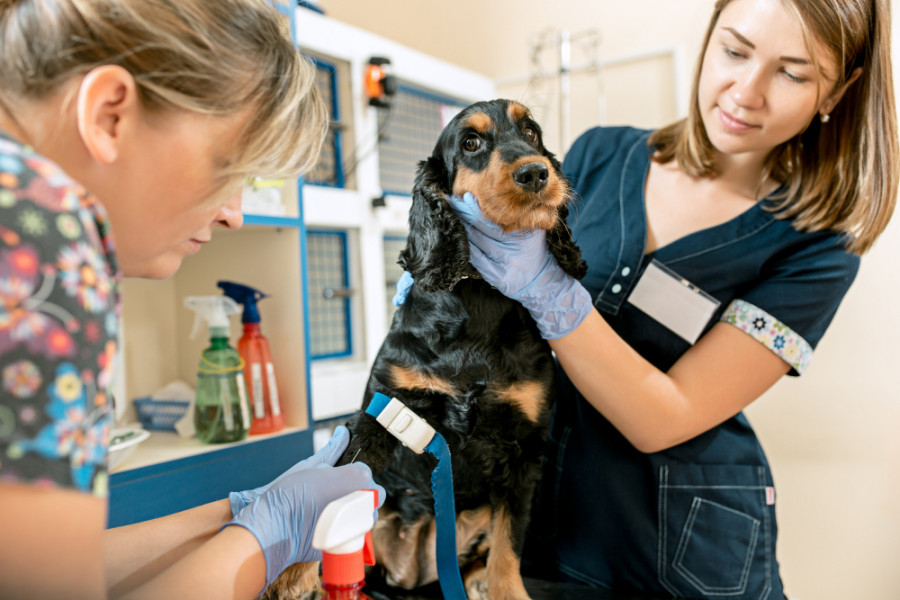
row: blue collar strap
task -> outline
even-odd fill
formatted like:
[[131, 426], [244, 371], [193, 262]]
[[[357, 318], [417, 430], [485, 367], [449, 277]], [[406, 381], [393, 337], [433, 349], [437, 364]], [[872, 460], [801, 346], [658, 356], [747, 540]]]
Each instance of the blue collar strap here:
[[406, 446], [418, 454], [426, 451], [433, 455], [438, 461], [431, 478], [434, 502], [436, 529], [436, 552], [438, 577], [444, 600], [465, 600], [466, 596], [459, 570], [456, 541], [456, 516], [450, 451], [445, 439], [424, 420], [398, 400], [376, 392], [366, 410], [373, 417]]

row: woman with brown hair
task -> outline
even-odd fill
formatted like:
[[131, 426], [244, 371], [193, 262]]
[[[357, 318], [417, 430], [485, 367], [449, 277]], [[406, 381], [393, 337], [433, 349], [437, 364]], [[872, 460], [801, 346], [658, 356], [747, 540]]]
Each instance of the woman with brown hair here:
[[654, 132], [625, 127], [600, 127], [584, 133], [567, 153], [563, 167], [579, 199], [568, 222], [590, 269], [581, 283], [564, 274], [549, 254], [541, 232], [509, 236], [484, 218], [473, 196], [452, 200], [469, 233], [473, 263], [485, 279], [528, 309], [559, 360], [561, 381], [549, 437], [549, 451], [522, 562], [531, 574], [613, 589], [692, 598], [776, 599], [784, 597], [776, 555], [775, 491], [766, 456], [742, 411], [784, 375], [801, 375], [856, 274], [860, 259], [885, 229], [895, 206], [898, 181], [898, 140], [890, 57], [890, 4], [888, 0], [717, 0], [698, 64], [688, 117]]
[[240, 189], [244, 177], [297, 175], [314, 165], [328, 123], [315, 83], [315, 69], [295, 48], [283, 20], [268, 0], [0, 0], [0, 337], [0, 370], [3, 386], [0, 407], [0, 598], [100, 598], [114, 596], [157, 598], [253, 598], [290, 563], [318, 558], [310, 543], [318, 512], [334, 499], [361, 488], [377, 488], [365, 464], [332, 467], [349, 440], [345, 429], [338, 431], [328, 446], [263, 488], [232, 494], [230, 498], [157, 520], [106, 531], [106, 456], [111, 415], [109, 389], [120, 321], [118, 283], [121, 276], [167, 278], [219, 228], [241, 227]]

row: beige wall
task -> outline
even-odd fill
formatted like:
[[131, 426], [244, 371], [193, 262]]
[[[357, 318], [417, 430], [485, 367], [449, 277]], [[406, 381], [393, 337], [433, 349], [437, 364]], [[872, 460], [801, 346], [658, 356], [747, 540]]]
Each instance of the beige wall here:
[[[532, 44], [548, 32], [569, 31], [575, 39], [593, 31], [600, 35], [599, 57], [585, 44], [573, 42], [572, 63], [575, 68], [596, 58], [606, 61], [632, 57], [650, 51], [676, 49], [683, 53], [686, 69], [690, 72], [706, 23], [712, 0], [467, 0], [440, 3], [435, 0], [322, 0], [320, 4], [329, 16], [373, 32], [416, 49], [497, 79], [499, 95], [526, 102], [532, 109], [548, 135], [548, 145], [558, 153], [564, 152], [559, 143], [559, 85], [554, 81], [524, 85], [503, 85], [509, 80], [532, 74]], [[653, 126], [675, 117], [673, 90], [676, 85], [665, 57], [658, 60], [640, 60], [633, 64], [612, 66], [600, 84], [594, 72], [572, 74], [572, 124], [569, 132], [572, 136], [601, 121], [596, 99], [600, 88], [606, 90], [609, 108], [605, 122]], [[541, 68], [556, 71], [559, 66], [558, 54], [549, 50], [539, 55]]]
[[[779, 492], [778, 505], [781, 533], [780, 557], [787, 590], [792, 597], [808, 600], [889, 600], [900, 598], [900, 399], [898, 392], [900, 328], [900, 279], [896, 259], [900, 254], [900, 224], [896, 218], [889, 230], [863, 262], [861, 272], [819, 348], [807, 374], [798, 379], [786, 378], [748, 410], [770, 455]], [[601, 89], [594, 74], [573, 75], [571, 129], [572, 136], [600, 120], [597, 90], [607, 90], [606, 122], [654, 126], [666, 122], [685, 101], [686, 87], [713, 0], [458, 0], [453, 2], [382, 0], [322, 0], [321, 5], [331, 16], [497, 79], [500, 93], [529, 103], [556, 145], [560, 145], [558, 95], [553, 83], [542, 86], [509, 83], [530, 72], [530, 42], [549, 28], [577, 33], [596, 28], [602, 37], [600, 58], [607, 61], [675, 47], [675, 57], [645, 60], [609, 68]], [[547, 54], [542, 66], [555, 69], [554, 55]], [[573, 65], [586, 61], [577, 48], [573, 53]]]

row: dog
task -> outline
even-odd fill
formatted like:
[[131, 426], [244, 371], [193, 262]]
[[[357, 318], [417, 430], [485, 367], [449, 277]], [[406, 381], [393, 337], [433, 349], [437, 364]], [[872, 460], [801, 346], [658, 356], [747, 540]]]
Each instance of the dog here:
[[[551, 352], [526, 309], [487, 284], [469, 263], [469, 243], [463, 225], [448, 203], [448, 196], [473, 193], [485, 215], [506, 231], [546, 229], [549, 249], [565, 272], [580, 280], [588, 270], [565, 222], [572, 193], [555, 156], [544, 147], [540, 128], [524, 104], [502, 99], [472, 104], [457, 114], [441, 133], [431, 156], [420, 162], [412, 193], [408, 240], [397, 261], [415, 280], [404, 303], [399, 306], [370, 372], [361, 410], [349, 419], [350, 443], [338, 465], [358, 460], [368, 464], [388, 495], [373, 531], [376, 561], [384, 581], [395, 588], [414, 590], [436, 582], [435, 527], [430, 477], [437, 460], [427, 454], [418, 455], [405, 447], [364, 411], [376, 392], [398, 399], [424, 419], [447, 440], [452, 456], [459, 561], [469, 599], [522, 600], [529, 598], [520, 574], [520, 555], [535, 488], [538, 481], [554, 386], [555, 367]], [[309, 568], [290, 575], [296, 579], [302, 572], [309, 582]]]

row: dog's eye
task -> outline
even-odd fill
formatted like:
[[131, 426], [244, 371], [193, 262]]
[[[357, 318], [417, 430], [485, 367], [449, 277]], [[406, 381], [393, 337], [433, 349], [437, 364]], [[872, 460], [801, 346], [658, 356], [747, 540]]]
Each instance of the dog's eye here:
[[467, 136], [463, 142], [463, 147], [465, 151], [470, 152], [474, 152], [481, 148], [482, 142], [481, 138], [476, 135], [472, 134]]
[[529, 126], [525, 126], [522, 130], [522, 132], [526, 139], [531, 143], [536, 143], [538, 140], [538, 136], [537, 131], [533, 128]]

